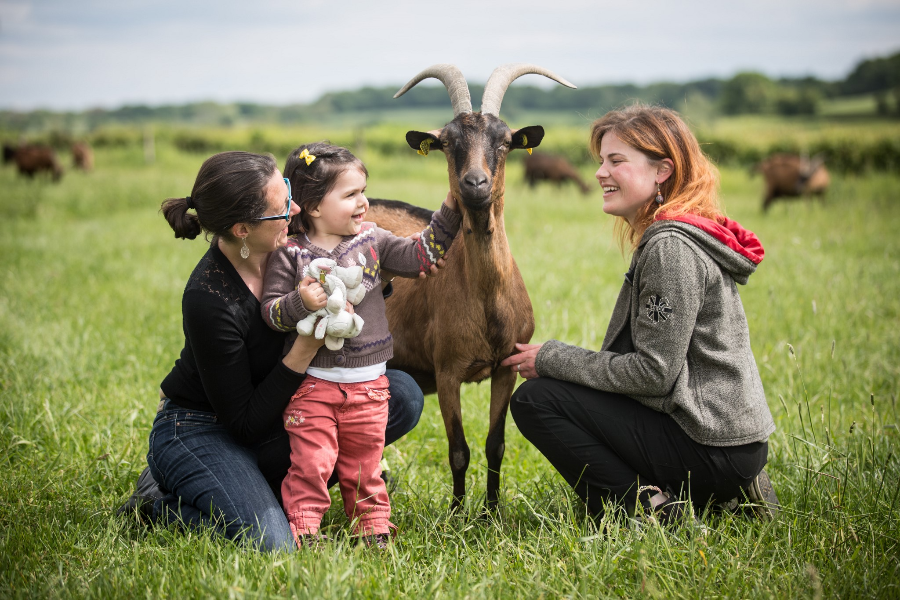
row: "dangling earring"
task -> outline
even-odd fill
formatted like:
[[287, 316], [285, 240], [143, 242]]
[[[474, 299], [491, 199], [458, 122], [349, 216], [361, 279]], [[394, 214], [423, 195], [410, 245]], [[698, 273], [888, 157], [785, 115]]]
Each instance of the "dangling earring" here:
[[240, 254], [243, 259], [247, 259], [250, 255], [250, 251], [246, 243], [246, 237], [244, 237], [243, 239], [242, 237], [243, 244], [240, 250]]
[[659, 182], [657, 182], [657, 194], [655, 200], [656, 203], [660, 205], [664, 203], [664, 198], [661, 193], [660, 186]]

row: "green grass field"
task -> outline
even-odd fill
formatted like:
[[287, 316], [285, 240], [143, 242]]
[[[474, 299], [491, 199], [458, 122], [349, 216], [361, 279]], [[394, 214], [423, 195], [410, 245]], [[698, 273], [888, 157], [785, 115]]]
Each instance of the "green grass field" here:
[[[469, 385], [463, 391], [464, 420], [472, 454], [465, 515], [449, 516], [450, 480], [445, 437], [436, 398], [429, 395], [419, 427], [385, 453], [401, 483], [391, 499], [401, 535], [389, 551], [379, 554], [350, 545], [338, 494], [325, 522], [337, 540], [318, 552], [270, 556], [197, 532], [137, 528], [112, 513], [128, 496], [143, 465], [159, 384], [182, 348], [180, 303], [183, 286], [206, 243], [176, 240], [157, 209], [164, 197], [187, 195], [203, 156], [184, 154], [160, 141], [154, 166], [145, 166], [140, 148], [99, 151], [94, 173], [67, 172], [61, 183], [22, 180], [8, 167], [0, 171], [0, 573], [0, 597], [383, 597], [498, 598], [617, 597], [690, 598], [897, 597], [900, 593], [900, 464], [896, 404], [900, 383], [900, 179], [897, 175], [836, 176], [826, 201], [782, 203], [761, 214], [762, 183], [742, 170], [722, 170], [723, 198], [729, 215], [760, 235], [767, 257], [742, 293], [755, 353], [778, 430], [771, 438], [769, 472], [784, 506], [780, 518], [771, 524], [734, 516], [704, 516], [708, 530], [631, 529], [613, 517], [597, 528], [587, 521], [580, 501], [509, 419], [500, 516], [492, 521], [476, 519], [484, 500], [488, 385]], [[628, 261], [614, 243], [611, 219], [602, 213], [599, 190], [584, 198], [574, 187], [525, 188], [518, 160], [509, 165], [505, 226], [535, 307], [538, 342], [553, 338], [598, 349]], [[447, 189], [444, 157], [401, 156], [364, 155], [371, 174], [368, 194], [437, 207]]]

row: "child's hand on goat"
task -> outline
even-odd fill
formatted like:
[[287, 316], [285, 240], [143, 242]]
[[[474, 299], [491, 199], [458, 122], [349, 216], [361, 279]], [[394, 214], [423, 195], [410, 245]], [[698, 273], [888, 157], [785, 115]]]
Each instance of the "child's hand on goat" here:
[[448, 191], [448, 193], [443, 203], [449, 208], [455, 212], [459, 212], [458, 207], [457, 200], [452, 196], [452, 191]]
[[[421, 280], [438, 274], [439, 270], [445, 266], [445, 259], [442, 257], [437, 260], [435, 264], [432, 264], [428, 271], [421, 271], [418, 276]], [[449, 190], [444, 202], [444, 204], [453, 211], [458, 212], [458, 203]], [[420, 240], [420, 233], [417, 232], [408, 237], [411, 239]]]
[[[442, 257], [437, 260], [437, 262], [431, 265], [427, 271], [421, 271], [418, 275], [419, 279], [424, 279], [431, 276], [437, 275], [440, 269], [442, 269], [445, 265], [445, 259]], [[421, 236], [419, 232], [417, 232], [409, 236], [410, 239], [419, 240]], [[383, 288], [385, 284], [387, 283], [383, 283]]]

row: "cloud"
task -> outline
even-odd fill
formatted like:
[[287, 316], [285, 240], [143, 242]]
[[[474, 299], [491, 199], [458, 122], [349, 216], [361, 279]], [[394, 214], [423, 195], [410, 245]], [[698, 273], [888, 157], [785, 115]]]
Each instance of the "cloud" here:
[[843, 77], [860, 58], [896, 51], [900, 8], [888, 0], [759, 1], [745, 7], [706, 0], [678, 4], [656, 0], [628, 4], [577, 0], [432, 3], [407, 1], [375, 4], [361, 0], [268, 2], [158, 0], [154, 2], [91, 0], [78, 1], [47, 0], [40, 2], [0, 1], [0, 106], [73, 108], [212, 99], [281, 103], [310, 101], [328, 90], [401, 83], [429, 64], [448, 61], [458, 65], [470, 81], [484, 81], [496, 65], [508, 62], [534, 62], [552, 69], [580, 85], [630, 81], [683, 80], [707, 76], [729, 76], [739, 70], [754, 69], [773, 75], [816, 75], [829, 78]]

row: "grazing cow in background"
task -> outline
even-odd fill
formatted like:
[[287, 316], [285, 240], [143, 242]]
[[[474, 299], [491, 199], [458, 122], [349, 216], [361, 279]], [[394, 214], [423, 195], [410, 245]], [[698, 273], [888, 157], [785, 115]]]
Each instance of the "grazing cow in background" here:
[[820, 155], [811, 159], [795, 154], [780, 153], [772, 155], [757, 165], [754, 171], [762, 173], [765, 180], [766, 189], [763, 201], [763, 211], [767, 210], [775, 198], [783, 197], [795, 197], [816, 195], [823, 198], [830, 182], [829, 174], [824, 165], [824, 161]]
[[33, 177], [38, 172], [43, 171], [47, 171], [51, 173], [54, 181], [58, 181], [62, 177], [63, 170], [57, 158], [54, 150], [50, 146], [34, 145], [21, 145], [15, 152], [14, 159], [17, 167], [20, 173], [29, 177]]
[[73, 157], [73, 167], [86, 171], [90, 171], [93, 169], [94, 161], [94, 156], [91, 146], [86, 142], [77, 142], [72, 145], [71, 149]]
[[589, 194], [590, 188], [583, 180], [578, 172], [564, 157], [540, 153], [525, 157], [525, 180], [532, 188], [540, 181], [547, 181], [554, 182], [559, 185], [566, 181], [571, 180], [580, 188], [583, 194]]
[[[462, 214], [462, 226], [445, 258], [446, 266], [438, 276], [425, 279], [395, 279], [393, 296], [385, 303], [394, 343], [394, 357], [388, 364], [411, 374], [426, 393], [437, 392], [447, 436], [453, 484], [452, 510], [459, 507], [465, 494], [465, 475], [471, 459], [461, 418], [461, 384], [490, 379], [490, 423], [485, 447], [487, 462], [487, 509], [494, 509], [498, 504], [499, 474], [505, 447], [505, 420], [517, 374], [499, 363], [513, 352], [515, 343], [529, 341], [534, 330], [533, 309], [523, 280], [511, 253], [504, 226], [505, 163], [511, 150], [537, 147], [544, 135], [543, 127], [533, 126], [512, 130], [498, 116], [503, 95], [514, 79], [529, 73], [540, 74], [569, 87], [574, 86], [546, 69], [525, 63], [497, 67], [485, 85], [480, 112], [473, 112], [468, 86], [461, 72], [454, 65], [440, 64], [420, 72], [394, 96], [399, 97], [425, 78], [438, 78], [448, 89], [455, 117], [441, 129], [425, 132], [410, 131], [406, 135], [407, 143], [422, 155], [441, 150], [448, 164], [449, 186]], [[432, 213], [401, 202], [372, 200], [367, 218], [400, 236], [424, 230]]]

